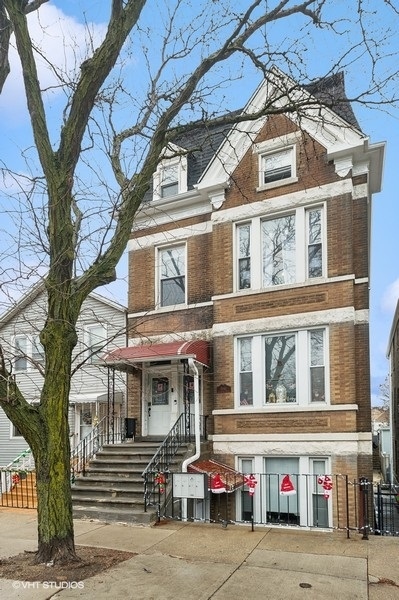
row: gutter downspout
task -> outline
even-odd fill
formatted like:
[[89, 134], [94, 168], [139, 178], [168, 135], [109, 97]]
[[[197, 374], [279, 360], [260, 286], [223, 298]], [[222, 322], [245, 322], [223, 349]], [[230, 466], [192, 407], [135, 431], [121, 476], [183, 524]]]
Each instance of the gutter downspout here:
[[[194, 419], [195, 441], [195, 454], [185, 460], [182, 465], [182, 472], [186, 473], [189, 465], [195, 461], [200, 457], [200, 414], [199, 391], [199, 378], [198, 369], [193, 358], [189, 358], [188, 362], [194, 376]], [[187, 521], [187, 497], [182, 500], [182, 521]]]

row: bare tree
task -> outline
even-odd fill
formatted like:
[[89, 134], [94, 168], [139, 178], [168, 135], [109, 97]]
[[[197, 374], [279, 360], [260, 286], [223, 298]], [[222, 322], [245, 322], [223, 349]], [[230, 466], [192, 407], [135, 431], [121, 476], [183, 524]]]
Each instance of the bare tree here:
[[390, 383], [389, 376], [388, 374], [385, 378], [384, 382], [379, 385], [379, 399], [382, 403], [382, 407], [387, 410], [389, 411], [390, 407]]
[[[47, 0], [1, 0], [0, 5], [0, 88], [8, 76], [8, 51], [13, 39], [21, 62], [25, 92], [35, 149], [25, 154], [30, 186], [22, 185], [19, 174], [13, 176], [19, 185], [19, 199], [25, 208], [19, 241], [27, 252], [33, 248], [37, 263], [46, 267], [47, 321], [39, 336], [45, 353], [44, 382], [38, 406], [29, 405], [16, 385], [11, 384], [6, 395], [9, 372], [3, 357], [0, 366], [0, 405], [31, 446], [37, 469], [38, 515], [38, 562], [67, 561], [75, 558], [70, 479], [70, 454], [67, 416], [72, 353], [77, 341], [76, 323], [84, 300], [93, 290], [115, 280], [115, 270], [129, 239], [135, 214], [142, 203], [164, 149], [191, 126], [192, 119], [230, 125], [269, 114], [290, 113], [296, 117], [318, 111], [319, 102], [302, 87], [313, 81], [305, 58], [307, 49], [325, 47], [325, 36], [336, 41], [325, 75], [344, 69], [368, 68], [367, 83], [351, 100], [390, 107], [396, 99], [392, 79], [396, 74], [378, 66], [389, 53], [390, 32], [384, 29], [376, 39], [376, 16], [370, 14], [376, 3], [359, 0], [351, 18], [348, 8], [326, 0], [241, 0], [233, 4], [228, 0], [199, 0], [193, 4], [185, 0], [113, 0], [109, 2], [109, 21], [101, 41], [88, 40], [85, 59], [73, 73], [57, 68], [54, 62], [32, 38], [28, 21], [34, 10], [43, 15]], [[247, 115], [236, 112], [223, 117], [226, 97], [248, 70], [270, 80], [270, 92], [261, 111]], [[55, 125], [45, 98], [50, 89], [42, 89], [38, 69], [38, 59], [51, 66], [57, 89], [66, 99]], [[20, 250], [13, 277], [29, 276], [26, 252]], [[346, 111], [348, 98], [324, 94], [323, 103]], [[397, 10], [389, 0], [377, 3], [397, 17]], [[293, 79], [280, 79], [273, 63], [283, 68]], [[12, 281], [11, 267], [2, 273]]]

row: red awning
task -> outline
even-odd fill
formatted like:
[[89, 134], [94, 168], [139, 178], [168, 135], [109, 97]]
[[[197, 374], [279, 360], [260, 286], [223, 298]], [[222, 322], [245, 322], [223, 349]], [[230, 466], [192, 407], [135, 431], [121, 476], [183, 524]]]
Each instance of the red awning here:
[[211, 459], [199, 459], [188, 466], [188, 472], [197, 473], [203, 473], [208, 475], [209, 487], [210, 490], [215, 493], [220, 493], [225, 492], [230, 493], [243, 486], [245, 482], [243, 474], [228, 466]]
[[178, 341], [166, 343], [135, 346], [115, 349], [106, 355], [104, 359], [107, 364], [114, 365], [122, 365], [154, 361], [164, 361], [174, 359], [182, 359], [193, 358], [198, 362], [206, 366], [210, 366], [209, 343], [204, 340], [193, 340], [191, 341]]

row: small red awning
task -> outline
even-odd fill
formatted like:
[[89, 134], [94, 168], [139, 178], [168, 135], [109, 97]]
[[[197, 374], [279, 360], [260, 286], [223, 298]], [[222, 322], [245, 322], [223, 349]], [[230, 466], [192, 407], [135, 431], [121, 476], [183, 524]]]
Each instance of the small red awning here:
[[209, 343], [204, 340], [194, 340], [190, 341], [179, 341], [164, 343], [133, 346], [115, 349], [103, 357], [106, 363], [110, 365], [122, 365], [139, 363], [151, 361], [164, 361], [174, 359], [193, 358], [198, 362], [206, 366], [210, 366], [210, 360]]
[[245, 482], [243, 474], [228, 466], [211, 459], [199, 459], [188, 466], [188, 472], [197, 473], [203, 473], [208, 475], [209, 487], [210, 491], [217, 493], [225, 492], [230, 493], [243, 486]]

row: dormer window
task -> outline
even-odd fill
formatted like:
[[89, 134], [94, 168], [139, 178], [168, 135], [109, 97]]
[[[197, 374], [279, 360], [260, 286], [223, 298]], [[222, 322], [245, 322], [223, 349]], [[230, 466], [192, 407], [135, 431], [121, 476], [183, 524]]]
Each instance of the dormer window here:
[[178, 163], [174, 164], [168, 165], [162, 169], [161, 176], [160, 197], [165, 198], [175, 195], [179, 193], [178, 168]]
[[185, 150], [174, 145], [171, 145], [163, 151], [163, 157], [158, 166], [156, 171], [153, 176], [153, 200], [158, 200], [171, 198], [187, 191], [187, 158]]

